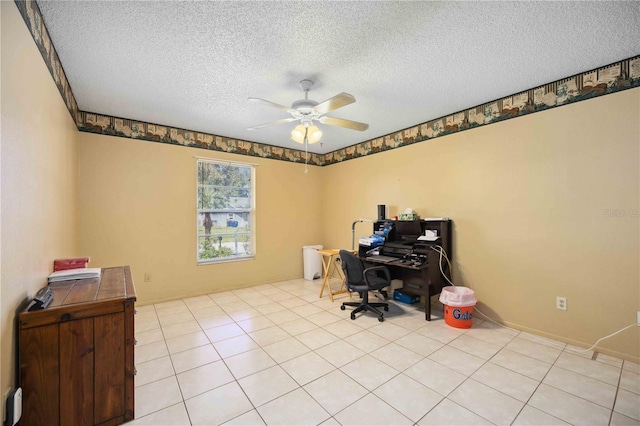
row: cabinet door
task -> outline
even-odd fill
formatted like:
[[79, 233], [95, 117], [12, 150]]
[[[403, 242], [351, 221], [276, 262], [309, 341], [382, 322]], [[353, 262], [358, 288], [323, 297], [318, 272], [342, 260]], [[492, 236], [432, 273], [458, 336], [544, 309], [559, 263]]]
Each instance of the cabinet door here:
[[122, 417], [125, 411], [125, 325], [124, 312], [111, 314], [94, 317], [95, 373], [94, 393], [95, 403], [94, 421], [96, 425], [118, 417]]
[[59, 424], [59, 333], [58, 324], [37, 327], [21, 330], [19, 338], [21, 383], [24, 390], [21, 425], [48, 425], [55, 426]]
[[94, 387], [93, 382], [94, 353], [93, 342], [93, 318], [89, 318], [60, 323], [60, 422], [62, 426], [81, 426], [93, 424]]

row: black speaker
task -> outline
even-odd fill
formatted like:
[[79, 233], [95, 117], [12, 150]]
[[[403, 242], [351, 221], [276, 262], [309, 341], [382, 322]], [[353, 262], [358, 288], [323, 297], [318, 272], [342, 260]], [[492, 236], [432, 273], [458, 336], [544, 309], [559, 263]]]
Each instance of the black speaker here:
[[386, 218], [386, 206], [384, 205], [378, 205], [378, 220], [385, 220]]

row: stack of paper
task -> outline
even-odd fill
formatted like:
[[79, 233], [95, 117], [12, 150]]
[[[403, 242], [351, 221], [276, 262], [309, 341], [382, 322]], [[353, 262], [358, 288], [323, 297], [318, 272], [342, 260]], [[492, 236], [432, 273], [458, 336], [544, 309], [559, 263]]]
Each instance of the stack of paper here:
[[49, 275], [48, 280], [49, 283], [72, 280], [75, 280], [91, 278], [100, 278], [101, 268], [79, 268], [77, 269], [72, 269], [56, 271]]

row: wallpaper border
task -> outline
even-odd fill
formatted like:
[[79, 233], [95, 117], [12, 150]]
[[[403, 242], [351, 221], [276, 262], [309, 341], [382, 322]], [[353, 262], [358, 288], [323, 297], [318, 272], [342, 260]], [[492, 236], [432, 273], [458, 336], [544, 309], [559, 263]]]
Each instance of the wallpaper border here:
[[[422, 142], [487, 125], [633, 88], [640, 87], [640, 54], [630, 58], [568, 77], [451, 114], [424, 122], [417, 125], [324, 154], [308, 153], [306, 160], [309, 165], [325, 166]], [[39, 8], [35, 0], [14, 0], [79, 131], [198, 148], [202, 149], [305, 164], [305, 151], [297, 150], [163, 125], [79, 110], [77, 103], [59, 58], [48, 33]]]

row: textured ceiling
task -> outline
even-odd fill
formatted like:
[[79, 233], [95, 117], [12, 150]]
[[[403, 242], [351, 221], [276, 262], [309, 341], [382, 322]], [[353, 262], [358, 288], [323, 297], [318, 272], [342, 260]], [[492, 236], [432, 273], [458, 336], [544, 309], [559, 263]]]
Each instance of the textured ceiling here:
[[289, 116], [286, 112], [247, 102], [247, 97], [258, 97], [288, 106], [304, 96], [297, 83], [304, 78], [317, 81], [309, 97], [320, 102], [343, 91], [354, 95], [357, 102], [327, 115], [371, 124], [365, 133], [320, 124], [324, 133], [321, 143], [310, 146], [310, 151], [321, 154], [367, 140], [623, 59], [640, 54], [640, 2], [499, 2], [233, 1], [200, 2], [152, 1], [38, 1], [39, 6], [81, 110], [149, 122], [296, 149], [302, 147], [288, 138], [295, 122], [248, 132], [245, 128]]

